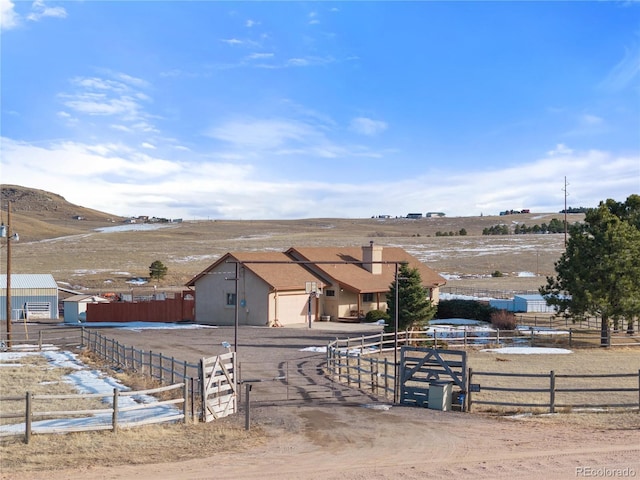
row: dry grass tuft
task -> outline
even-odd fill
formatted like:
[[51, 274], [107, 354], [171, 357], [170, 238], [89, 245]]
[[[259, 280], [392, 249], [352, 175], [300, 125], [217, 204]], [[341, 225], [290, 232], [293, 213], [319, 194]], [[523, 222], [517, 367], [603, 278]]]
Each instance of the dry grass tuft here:
[[20, 438], [13, 438], [0, 444], [3, 471], [39, 471], [48, 469], [55, 470], [71, 468], [89, 468], [96, 465], [112, 466], [180, 461], [225, 452], [242, 450], [265, 443], [265, 435], [261, 429], [254, 427], [250, 431], [246, 431], [231, 420], [219, 420], [214, 423], [189, 425], [178, 424], [166, 425], [157, 425], [120, 430], [116, 435], [110, 432], [84, 432], [61, 435], [34, 435], [28, 445], [24, 444]]

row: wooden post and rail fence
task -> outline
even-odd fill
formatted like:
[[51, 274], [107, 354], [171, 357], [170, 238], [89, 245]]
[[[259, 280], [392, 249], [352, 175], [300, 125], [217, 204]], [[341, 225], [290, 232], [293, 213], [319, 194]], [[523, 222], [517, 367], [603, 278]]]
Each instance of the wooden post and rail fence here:
[[[23, 396], [0, 396], [0, 402], [24, 402], [23, 413], [0, 413], [0, 419], [24, 419], [24, 432], [13, 429], [0, 431], [0, 437], [24, 435], [25, 443], [29, 443], [32, 433], [45, 434], [53, 434], [86, 431], [110, 430], [116, 433], [120, 427], [130, 427], [181, 420], [186, 423], [188, 419], [187, 413], [189, 401], [187, 385], [183, 383], [171, 385], [150, 389], [135, 391], [120, 391], [114, 387], [110, 400], [111, 407], [102, 409], [70, 410], [47, 410], [47, 405], [54, 400], [70, 400], [105, 399], [105, 393], [84, 394], [33, 394], [28, 392]], [[118, 400], [123, 397], [134, 397], [175, 391], [178, 390], [180, 397], [146, 403], [137, 403], [127, 406], [122, 406]], [[168, 410], [161, 414], [140, 417], [139, 413], [160, 407], [177, 404], [182, 404], [182, 410]], [[59, 419], [68, 416], [71, 420], [66, 425], [62, 422], [54, 421], [51, 426], [42, 425], [34, 427], [33, 422], [38, 419]], [[42, 410], [34, 410], [34, 404], [41, 405]], [[128, 412], [139, 412], [133, 415]]]

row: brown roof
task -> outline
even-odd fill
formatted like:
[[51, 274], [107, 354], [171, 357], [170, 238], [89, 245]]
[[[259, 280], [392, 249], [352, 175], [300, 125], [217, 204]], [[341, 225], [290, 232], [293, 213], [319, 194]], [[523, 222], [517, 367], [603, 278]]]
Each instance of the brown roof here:
[[[286, 252], [297, 260], [305, 260], [314, 262], [314, 269], [342, 284], [362, 293], [387, 292], [395, 276], [395, 262], [406, 262], [412, 267], [418, 269], [424, 286], [429, 287], [441, 286], [446, 283], [445, 279], [400, 247], [382, 247], [382, 262], [391, 262], [382, 264], [382, 273], [378, 275], [372, 274], [362, 266], [362, 247], [293, 247]], [[358, 263], [341, 263], [337, 264], [323, 263], [333, 261]]]
[[[279, 290], [291, 290], [300, 289], [305, 287], [306, 282], [316, 282], [320, 283], [321, 280], [300, 265], [295, 263], [291, 263], [292, 259], [283, 252], [231, 252], [226, 254], [210, 266], [187, 283], [187, 286], [194, 286], [195, 282], [222, 263], [229, 262], [229, 271], [233, 272], [235, 268], [234, 261], [242, 262], [245, 268], [251, 271], [271, 286]], [[260, 262], [275, 262], [273, 263], [258, 263]]]
[[[369, 272], [362, 264], [362, 247], [292, 247], [286, 252], [231, 252], [226, 254], [205, 270], [188, 282], [186, 286], [194, 286], [197, 280], [225, 261], [238, 261], [271, 286], [280, 290], [291, 290], [303, 288], [308, 281], [338, 283], [352, 290], [364, 293], [387, 292], [395, 276], [395, 262], [407, 262], [410, 266], [418, 269], [424, 286], [429, 287], [441, 286], [446, 283], [445, 279], [400, 247], [382, 247], [382, 263], [382, 273], [377, 275]], [[229, 272], [233, 271], [234, 265], [229, 263]], [[295, 260], [302, 263], [289, 263]]]

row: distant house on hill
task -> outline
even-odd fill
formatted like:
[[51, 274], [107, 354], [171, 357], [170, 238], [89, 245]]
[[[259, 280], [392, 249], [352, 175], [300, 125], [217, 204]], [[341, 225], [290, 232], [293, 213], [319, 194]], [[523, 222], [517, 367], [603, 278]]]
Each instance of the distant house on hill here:
[[395, 277], [395, 264], [405, 262], [418, 269], [430, 299], [436, 304], [439, 299], [439, 288], [447, 282], [441, 276], [401, 248], [380, 246], [372, 244], [361, 247], [293, 247], [285, 252], [229, 252], [186, 284], [196, 290], [195, 320], [199, 323], [222, 325], [234, 325], [237, 305], [238, 323], [242, 325], [287, 325], [307, 322], [310, 312], [312, 320], [359, 321], [370, 310], [386, 310], [386, 294]]

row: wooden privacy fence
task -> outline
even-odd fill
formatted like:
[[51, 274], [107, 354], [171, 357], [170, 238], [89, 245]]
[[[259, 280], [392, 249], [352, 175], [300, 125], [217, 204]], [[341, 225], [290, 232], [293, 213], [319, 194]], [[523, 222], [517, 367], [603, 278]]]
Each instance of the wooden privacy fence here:
[[198, 408], [201, 398], [201, 378], [200, 373], [201, 365], [197, 363], [191, 363], [166, 356], [161, 353], [150, 351], [146, 352], [120, 343], [114, 339], [110, 339], [98, 332], [81, 328], [81, 343], [97, 355], [104, 361], [121, 368], [145, 375], [158, 380], [163, 384], [173, 384], [177, 382], [184, 382], [188, 387], [189, 393], [188, 397], [191, 401], [190, 408], [192, 419], [196, 419], [198, 414], [203, 412]]
[[191, 321], [195, 319], [194, 313], [195, 301], [193, 291], [184, 293], [176, 293], [175, 298], [167, 298], [160, 300], [153, 300], [138, 302], [125, 302], [93, 303], [87, 304], [86, 317], [88, 322], [130, 322], [135, 321], [158, 322], [174, 322]]
[[[24, 429], [13, 428], [9, 425], [0, 426], [0, 437], [14, 436], [24, 434], [25, 442], [29, 443], [32, 434], [53, 434], [86, 431], [111, 430], [115, 432], [122, 427], [132, 427], [149, 424], [171, 422], [179, 420], [187, 421], [188, 390], [185, 383], [138, 391], [120, 391], [114, 387], [111, 398], [103, 393], [85, 394], [75, 394], [37, 395], [26, 392], [25, 396], [10, 396], [0, 397], [0, 402], [24, 402], [24, 413], [1, 413], [0, 419], [24, 418]], [[78, 410], [34, 410], [34, 404], [41, 402], [43, 409], [53, 400], [69, 400], [80, 399], [85, 400], [93, 398], [104, 400], [109, 399], [110, 407], [102, 409]], [[174, 391], [180, 390], [181, 397], [166, 400], [147, 402], [132, 401], [127, 405], [122, 405], [121, 398], [135, 399], [140, 396]], [[182, 404], [182, 410], [163, 407]], [[37, 419], [48, 419], [36, 425], [32, 422]], [[60, 417], [68, 417], [69, 421], [60, 421]]]
[[[640, 370], [636, 373], [584, 374], [557, 374], [553, 371], [538, 374], [530, 373], [476, 372], [469, 368], [469, 391], [467, 396], [468, 410], [474, 405], [523, 408], [541, 408], [555, 414], [556, 409], [591, 408], [637, 408], [640, 412]], [[494, 382], [490, 384], [482, 382], [481, 378], [489, 378]], [[517, 386], [505, 382], [504, 379], [514, 379]], [[580, 386], [581, 381], [590, 384]], [[593, 386], [594, 381], [600, 386]]]

